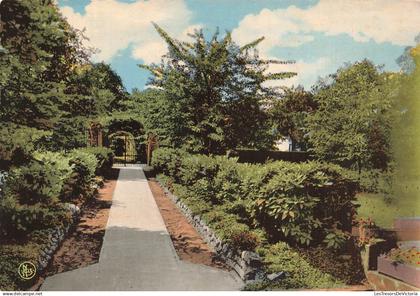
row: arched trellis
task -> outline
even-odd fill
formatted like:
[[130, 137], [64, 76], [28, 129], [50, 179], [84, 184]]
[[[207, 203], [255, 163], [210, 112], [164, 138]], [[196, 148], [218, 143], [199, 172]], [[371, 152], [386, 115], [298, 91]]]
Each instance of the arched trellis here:
[[133, 135], [129, 132], [123, 131], [118, 131], [109, 135], [108, 134], [109, 147], [111, 147], [115, 154], [114, 160], [119, 161], [126, 163], [137, 162], [138, 157], [135, 140]]
[[[96, 122], [92, 122], [89, 129], [89, 143], [97, 143], [101, 142], [101, 145], [89, 144], [92, 146], [104, 146], [112, 148], [116, 154], [119, 154], [120, 150], [127, 151], [126, 156], [128, 162], [135, 162], [139, 161], [144, 163], [147, 161], [146, 156], [147, 136], [144, 131], [143, 125], [136, 117], [122, 113], [115, 113], [110, 116], [99, 117]], [[116, 161], [124, 161], [124, 157], [120, 156], [116, 156]], [[100, 134], [95, 131], [100, 130]], [[94, 134], [98, 134], [96, 138]], [[120, 148], [123, 144], [124, 148]], [[100, 142], [97, 138], [101, 139]], [[114, 150], [118, 147], [117, 151]], [[127, 147], [124, 146], [126, 143]]]

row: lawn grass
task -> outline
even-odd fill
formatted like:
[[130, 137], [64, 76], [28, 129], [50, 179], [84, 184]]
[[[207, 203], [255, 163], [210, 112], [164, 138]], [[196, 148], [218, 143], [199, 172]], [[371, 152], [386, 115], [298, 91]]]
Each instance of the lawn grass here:
[[362, 193], [357, 194], [357, 199], [360, 206], [358, 209], [358, 218], [366, 218], [370, 217], [378, 226], [385, 228], [392, 228], [394, 219], [398, 217], [409, 217], [420, 216], [420, 204], [419, 200], [414, 198], [408, 199], [410, 198], [386, 200], [383, 195], [379, 194], [367, 193]]

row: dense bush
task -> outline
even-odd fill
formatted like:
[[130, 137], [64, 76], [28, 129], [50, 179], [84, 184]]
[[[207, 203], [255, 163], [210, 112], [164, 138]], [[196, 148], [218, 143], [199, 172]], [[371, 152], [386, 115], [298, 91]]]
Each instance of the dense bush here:
[[72, 168], [72, 173], [66, 181], [63, 187], [61, 194], [61, 199], [65, 201], [78, 198], [84, 194], [88, 194], [90, 190], [90, 186], [98, 166], [98, 161], [94, 154], [86, 152], [81, 149], [75, 149], [68, 154], [69, 158], [70, 158], [69, 163]]
[[0, 202], [0, 234], [3, 236], [18, 237], [26, 235], [35, 230], [54, 227], [68, 221], [68, 212], [63, 207], [61, 202], [88, 196], [92, 193], [92, 184], [99, 162], [93, 153], [88, 152], [81, 150], [74, 150], [67, 154], [57, 152], [37, 151], [32, 154], [32, 159], [27, 165], [13, 168], [9, 173], [4, 189], [4, 193]]
[[239, 159], [238, 161], [242, 163], [264, 163], [270, 160], [275, 161], [280, 160], [294, 162], [302, 162], [313, 159], [309, 152], [299, 151], [286, 151], [264, 150], [255, 150], [243, 149], [239, 149], [234, 152], [238, 157]]
[[355, 182], [345, 177], [345, 172], [339, 166], [317, 162], [297, 163], [279, 161], [261, 166], [248, 166], [244, 171], [243, 193], [245, 198], [253, 201], [250, 205], [250, 212], [255, 224], [264, 228], [274, 240], [285, 239], [291, 242], [309, 245], [312, 241], [319, 243], [326, 234], [335, 227], [349, 232], [353, 219], [355, 194], [357, 187]]
[[77, 150], [85, 152], [95, 155], [96, 158], [98, 163], [96, 169], [95, 174], [101, 176], [106, 176], [112, 168], [114, 155], [113, 150], [105, 147], [87, 147], [85, 148], [81, 148]]
[[[218, 232], [222, 227], [227, 234], [231, 225], [237, 223], [247, 227], [241, 230], [263, 229], [267, 234], [270, 241], [284, 240], [297, 244], [321, 243], [328, 234], [339, 231], [349, 231], [353, 219], [355, 194], [357, 187], [355, 182], [350, 178], [346, 176], [346, 171], [335, 165], [318, 162], [294, 163], [279, 161], [261, 165], [239, 164], [236, 159], [219, 156], [214, 157], [199, 155], [191, 155], [171, 149], [158, 149], [154, 155], [153, 163], [158, 171], [170, 177], [176, 192], [194, 207], [199, 206], [205, 219], [209, 219], [211, 226]], [[220, 214], [212, 213], [216, 209]]]
[[34, 158], [28, 165], [15, 168], [11, 170], [5, 188], [5, 194], [9, 196], [14, 196], [22, 204], [27, 204], [29, 205], [39, 203], [46, 205], [50, 205], [58, 202], [60, 194], [64, 184], [71, 174], [72, 170], [69, 164], [69, 158], [58, 153], [48, 152], [40, 153], [34, 153]]
[[0, 201], [0, 216], [2, 217], [0, 220], [0, 237], [6, 236], [7, 237], [11, 237], [15, 239], [25, 236], [27, 234], [37, 230], [52, 228], [62, 225], [70, 221], [71, 215], [61, 204], [57, 204], [48, 206], [38, 203], [33, 205], [19, 204], [13, 197], [7, 196]]
[[49, 237], [50, 235], [48, 230], [36, 230], [30, 234], [30, 236], [22, 243], [18, 243], [10, 241], [0, 244], [0, 291], [28, 290], [38, 281], [38, 277], [35, 277], [29, 280], [23, 279], [17, 274], [17, 267], [23, 262], [37, 262], [41, 250], [45, 248], [49, 243]]
[[163, 147], [153, 151], [152, 165], [157, 171], [162, 173], [168, 176], [171, 176], [175, 181], [179, 181], [179, 168], [181, 164], [181, 159], [183, 159], [186, 154], [184, 151], [171, 148]]
[[46, 136], [50, 135], [50, 132], [39, 130], [35, 128], [21, 126], [10, 122], [2, 122], [0, 130], [0, 168], [7, 169], [13, 165], [22, 165], [30, 162], [32, 153], [40, 143]]
[[95, 155], [86, 151], [83, 150], [85, 149], [75, 149], [68, 153], [68, 155], [70, 158], [70, 164], [72, 165], [79, 166], [79, 168], [75, 171], [79, 170], [80, 172], [86, 180], [89, 180], [95, 176], [95, 173], [98, 166], [98, 161]]

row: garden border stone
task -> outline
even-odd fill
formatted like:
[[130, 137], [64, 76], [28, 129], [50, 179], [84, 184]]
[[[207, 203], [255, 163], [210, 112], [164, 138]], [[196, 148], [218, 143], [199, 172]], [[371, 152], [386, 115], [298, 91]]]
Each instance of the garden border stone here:
[[79, 219], [81, 211], [79, 207], [71, 203], [67, 203], [63, 205], [68, 209], [72, 216], [71, 221], [68, 225], [62, 227], [58, 227], [54, 228], [48, 230], [48, 243], [41, 250], [39, 254], [38, 259], [36, 263], [37, 271], [38, 274], [46, 268], [56, 251], [58, 249], [62, 242], [66, 237], [70, 229]]
[[172, 193], [161, 181], [158, 177], [155, 178], [163, 190], [166, 196], [174, 202], [188, 220], [202, 237], [207, 244], [215, 251], [216, 255], [224, 261], [230, 267], [231, 267], [246, 284], [263, 281], [269, 279], [263, 267], [262, 261], [260, 257], [257, 253], [250, 251], [242, 251], [234, 249], [227, 243], [222, 241], [204, 221], [197, 215], [193, 215], [188, 206], [183, 203], [181, 199]]

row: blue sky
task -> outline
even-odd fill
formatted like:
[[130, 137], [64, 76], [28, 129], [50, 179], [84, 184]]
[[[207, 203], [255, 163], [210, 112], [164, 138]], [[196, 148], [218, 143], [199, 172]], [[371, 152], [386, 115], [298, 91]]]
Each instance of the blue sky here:
[[410, 0], [351, 0], [312, 0], [302, 1], [274, 0], [93, 0], [58, 0], [62, 12], [73, 26], [86, 30], [85, 35], [91, 39], [86, 44], [101, 50], [94, 57], [94, 61], [103, 61], [110, 64], [122, 78], [128, 92], [135, 88], [143, 89], [150, 75], [136, 66], [140, 63], [158, 62], [161, 56], [166, 50], [165, 45], [151, 25], [152, 21], [158, 23], [174, 37], [188, 40], [185, 34], [196, 28], [203, 28], [205, 32], [212, 33], [218, 27], [222, 33], [226, 30], [233, 31], [233, 39], [241, 45], [262, 36], [267, 37], [259, 46], [260, 53], [263, 57], [297, 61], [294, 65], [273, 67], [270, 71], [292, 70], [298, 72], [299, 76], [279, 83], [287, 86], [302, 84], [308, 89], [318, 78], [334, 72], [345, 63], [367, 58], [380, 65], [384, 65], [385, 70], [398, 71], [400, 67], [394, 62], [407, 45], [412, 45], [414, 38], [420, 31], [420, 2]]

